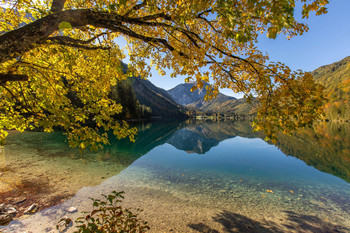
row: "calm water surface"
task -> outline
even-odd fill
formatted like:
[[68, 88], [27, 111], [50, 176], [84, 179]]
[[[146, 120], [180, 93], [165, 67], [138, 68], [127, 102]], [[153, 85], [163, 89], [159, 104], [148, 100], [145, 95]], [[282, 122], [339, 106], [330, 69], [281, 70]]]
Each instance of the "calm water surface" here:
[[[173, 206], [177, 219], [175, 224], [181, 225], [180, 219], [192, 218], [191, 222], [179, 227], [177, 231], [184, 232], [189, 230], [203, 232], [210, 230], [214, 233], [218, 222], [222, 225], [216, 232], [234, 232], [234, 230], [252, 232], [283, 232], [287, 231], [308, 232], [350, 232], [350, 130], [349, 125], [321, 123], [312, 129], [301, 130], [295, 137], [281, 136], [275, 146], [262, 140], [263, 136], [252, 132], [248, 122], [223, 122], [218, 123], [145, 123], [138, 125], [139, 133], [135, 143], [124, 141], [114, 141], [102, 151], [96, 153], [88, 152], [81, 154], [65, 145], [63, 136], [58, 133], [49, 135], [32, 132], [11, 135], [6, 146], [1, 150], [2, 162], [2, 178], [9, 174], [22, 176], [12, 183], [2, 180], [2, 195], [34, 197], [40, 199], [62, 197], [67, 200], [56, 206], [49, 207], [52, 202], [47, 201], [41, 205], [47, 207], [31, 217], [37, 220], [48, 218], [50, 222], [66, 213], [62, 209], [71, 206], [78, 206], [89, 196], [105, 193], [115, 189], [130, 191], [133, 200], [126, 203], [141, 203], [143, 196], [148, 202], [138, 205], [143, 208], [145, 217], [164, 222], [161, 205], [158, 212], [152, 209], [156, 204]], [[22, 190], [21, 182], [43, 182], [37, 177], [42, 173], [46, 174], [45, 190]], [[175, 207], [180, 203], [189, 203], [197, 207], [199, 218], [189, 217], [185, 210]], [[29, 228], [27, 219], [14, 221], [5, 229], [9, 232]], [[221, 210], [221, 222], [213, 217], [207, 223], [203, 223], [203, 213], [211, 214], [211, 210]], [[25, 172], [21, 170], [21, 162], [29, 164]], [[244, 223], [233, 226], [229, 221]], [[33, 178], [28, 174], [28, 170], [33, 169]], [[252, 228], [243, 228], [252, 222]], [[163, 231], [160, 226], [153, 231]], [[155, 213], [148, 215], [148, 208]], [[54, 229], [46, 227], [44, 232]], [[217, 223], [210, 225], [213, 218]], [[253, 221], [260, 221], [259, 225]]]

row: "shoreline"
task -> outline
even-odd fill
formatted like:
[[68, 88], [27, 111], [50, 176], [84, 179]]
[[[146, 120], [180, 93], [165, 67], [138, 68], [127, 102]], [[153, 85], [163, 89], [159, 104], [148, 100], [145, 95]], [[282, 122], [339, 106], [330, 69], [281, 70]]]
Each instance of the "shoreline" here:
[[[123, 208], [131, 208], [133, 212], [138, 214], [141, 219], [148, 222], [151, 228], [149, 232], [263, 232], [269, 233], [276, 232], [346, 232], [350, 229], [348, 225], [343, 226], [333, 222], [332, 218], [325, 219], [323, 215], [290, 209], [280, 210], [273, 208], [263, 207], [258, 205], [254, 206], [249, 206], [246, 204], [240, 204], [234, 199], [232, 203], [225, 206], [219, 206], [212, 202], [203, 203], [177, 196], [167, 191], [145, 187], [140, 187], [130, 186], [125, 184], [125, 177], [122, 173], [121, 177], [115, 176], [110, 178], [98, 186], [82, 188], [74, 197], [62, 203], [34, 214], [26, 218], [22, 218], [13, 222], [7, 227], [3, 229], [6, 232], [11, 233], [24, 231], [35, 232], [56, 232], [55, 225], [62, 217], [67, 216], [74, 221], [78, 217], [82, 216], [81, 211], [91, 211], [91, 201], [87, 197], [100, 198], [99, 190], [106, 194], [117, 187], [117, 191], [125, 191], [125, 198], [122, 203]], [[68, 208], [72, 206], [76, 207], [79, 211], [75, 213], [68, 213]], [[75, 224], [69, 226], [65, 232], [69, 233], [75, 231]], [[141, 212], [134, 211], [139, 208], [144, 210]]]

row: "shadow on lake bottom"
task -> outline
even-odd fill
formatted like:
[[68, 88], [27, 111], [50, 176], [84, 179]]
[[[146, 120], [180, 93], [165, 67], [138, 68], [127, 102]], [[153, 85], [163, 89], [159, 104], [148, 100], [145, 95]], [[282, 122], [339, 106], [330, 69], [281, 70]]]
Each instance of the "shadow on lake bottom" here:
[[[272, 221], [264, 220], [259, 222], [248, 217], [243, 215], [224, 210], [213, 217], [212, 218], [214, 221], [222, 225], [224, 232], [237, 232], [254, 233], [258, 232], [263, 233], [283, 233], [288, 231], [307, 232], [328, 233], [332, 232], [337, 233], [345, 233], [350, 231], [350, 229], [339, 225], [335, 225], [323, 220], [316, 216], [304, 215], [291, 211], [285, 211], [286, 217], [284, 222], [277, 223]], [[208, 233], [219, 233], [220, 231], [215, 230], [203, 223], [195, 223], [187, 225], [192, 229], [199, 232]]]

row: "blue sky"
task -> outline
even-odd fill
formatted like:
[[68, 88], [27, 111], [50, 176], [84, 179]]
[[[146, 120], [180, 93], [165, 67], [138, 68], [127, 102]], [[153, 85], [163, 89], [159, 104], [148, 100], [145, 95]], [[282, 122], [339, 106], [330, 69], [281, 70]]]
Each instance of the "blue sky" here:
[[[309, 19], [301, 21], [308, 23], [310, 30], [303, 35], [295, 37], [290, 40], [285, 39], [284, 35], [281, 35], [274, 40], [262, 35], [259, 39], [258, 47], [269, 55], [271, 61], [279, 61], [284, 63], [294, 70], [299, 69], [306, 71], [311, 71], [323, 65], [327, 65], [340, 60], [350, 55], [350, 0], [330, 0], [328, 7], [328, 13], [324, 15], [318, 16], [311, 15]], [[157, 86], [167, 90], [172, 88], [179, 84], [184, 82], [184, 77], [171, 78], [164, 76], [160, 76], [157, 71], [153, 70], [152, 75], [149, 80]], [[242, 97], [229, 90], [221, 90], [224, 94], [237, 97]]]

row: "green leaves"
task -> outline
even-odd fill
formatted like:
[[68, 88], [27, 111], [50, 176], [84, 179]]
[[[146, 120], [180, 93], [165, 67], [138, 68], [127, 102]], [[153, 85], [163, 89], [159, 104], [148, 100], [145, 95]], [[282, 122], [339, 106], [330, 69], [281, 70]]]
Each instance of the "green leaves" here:
[[61, 30], [72, 29], [72, 25], [68, 22], [64, 21], [60, 23], [59, 26], [59, 30]]
[[133, 213], [128, 209], [124, 209], [120, 206], [120, 202], [122, 202], [124, 192], [118, 192], [114, 191], [108, 195], [102, 195], [107, 201], [102, 201], [98, 199], [89, 198], [93, 201], [93, 210], [90, 212], [82, 212], [85, 216], [80, 217], [75, 221], [77, 225], [77, 229], [76, 233], [96, 233], [113, 232], [117, 233], [126, 232], [147, 232], [150, 228], [146, 222], [139, 219], [137, 215]]
[[113, 3], [107, 6], [107, 7], [110, 12], [113, 11], [111, 12], [115, 12], [117, 8], [117, 4], [115, 3]]

